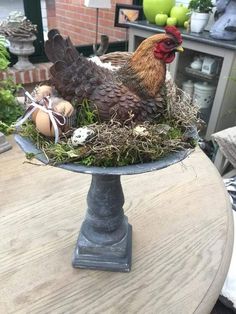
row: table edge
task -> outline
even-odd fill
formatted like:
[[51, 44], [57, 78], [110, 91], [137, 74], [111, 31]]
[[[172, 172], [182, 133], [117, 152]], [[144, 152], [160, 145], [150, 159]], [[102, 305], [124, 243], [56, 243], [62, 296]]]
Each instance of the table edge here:
[[[228, 198], [228, 208], [227, 212], [228, 212], [227, 218], [228, 222], [227, 224], [228, 226], [225, 244], [225, 248], [222, 257], [221, 262], [214, 278], [205, 295], [202, 300], [197, 307], [194, 312], [194, 314], [205, 314], [203, 313], [209, 314], [213, 308], [219, 296], [221, 291], [229, 269], [230, 264], [233, 251], [234, 237], [234, 226], [232, 208], [231, 204]], [[226, 198], [228, 196], [225, 190]]]

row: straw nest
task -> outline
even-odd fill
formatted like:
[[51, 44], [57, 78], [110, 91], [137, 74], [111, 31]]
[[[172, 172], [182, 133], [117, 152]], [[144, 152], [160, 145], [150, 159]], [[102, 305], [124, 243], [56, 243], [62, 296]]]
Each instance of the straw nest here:
[[[87, 101], [85, 106], [80, 105], [80, 115], [74, 128], [62, 135], [59, 142], [55, 145], [53, 139], [44, 137], [43, 135], [39, 134], [32, 122], [27, 122], [22, 128], [20, 133], [31, 140], [39, 149], [43, 151], [50, 164], [56, 164], [72, 162], [90, 166], [121, 166], [154, 161], [165, 156], [171, 152], [192, 148], [196, 145], [196, 132], [193, 137], [192, 129], [196, 129], [198, 122], [198, 107], [191, 102], [190, 98], [171, 81], [166, 82], [166, 109], [164, 115], [157, 121], [143, 123], [138, 125], [133, 123], [127, 125], [123, 125], [114, 118], [107, 123], [99, 123], [96, 118], [93, 112], [88, 111]], [[89, 139], [83, 146], [74, 147], [71, 142], [71, 136], [75, 128], [86, 126], [94, 131], [94, 136]], [[35, 156], [28, 153], [27, 157], [31, 158]], [[81, 119], [81, 112], [83, 116], [83, 122]]]

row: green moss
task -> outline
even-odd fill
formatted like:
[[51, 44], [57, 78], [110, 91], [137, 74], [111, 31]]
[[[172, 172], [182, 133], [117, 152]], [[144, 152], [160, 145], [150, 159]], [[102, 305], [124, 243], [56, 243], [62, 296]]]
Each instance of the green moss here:
[[96, 112], [96, 110], [91, 109], [91, 106], [89, 100], [86, 99], [85, 98], [81, 104], [76, 104], [75, 106], [78, 112], [77, 117], [77, 126], [80, 127], [85, 126], [98, 122], [98, 116]]
[[86, 157], [81, 160], [81, 164], [87, 166], [91, 166], [95, 164], [95, 157], [93, 156], [88, 156]]
[[168, 131], [168, 135], [170, 139], [176, 139], [181, 138], [182, 134], [182, 132], [179, 128], [175, 127], [170, 127], [172, 128]]
[[166, 109], [161, 118], [158, 116], [158, 121], [148, 122], [144, 122], [138, 126], [140, 131], [136, 130], [137, 125], [131, 121], [129, 126], [123, 124], [113, 119], [106, 123], [101, 123], [96, 112], [88, 100], [84, 100], [81, 104], [73, 103], [74, 106], [78, 113], [76, 127], [82, 127], [86, 126], [93, 130], [95, 135], [84, 145], [73, 147], [70, 138], [71, 133], [62, 135], [59, 143], [55, 144], [54, 139], [45, 137], [38, 132], [32, 122], [28, 122], [22, 126], [21, 135], [28, 138], [44, 153], [50, 164], [56, 164], [72, 162], [88, 166], [115, 167], [155, 161], [169, 154], [178, 150], [191, 148], [195, 146], [196, 142], [191, 139], [187, 139], [184, 135], [185, 130], [191, 126], [196, 125], [197, 119], [197, 107], [190, 102], [189, 98], [185, 98], [175, 86], [170, 85], [168, 91], [168, 98], [166, 104]]
[[96, 136], [89, 142], [85, 145], [76, 147], [72, 147], [70, 140], [64, 136], [60, 142], [55, 144], [52, 139], [44, 137], [43, 135], [39, 134], [32, 122], [28, 122], [22, 126], [20, 134], [25, 137], [29, 138], [35, 144], [37, 148], [41, 149], [51, 164], [56, 164], [72, 162], [88, 166], [101, 166], [105, 167], [118, 166], [122, 166], [153, 161], [157, 160], [165, 156], [172, 151], [185, 148], [191, 148], [193, 143], [186, 143], [182, 141], [183, 132], [179, 127], [172, 128], [167, 132], [163, 132], [163, 125], [157, 125], [146, 123], [142, 126], [147, 130], [148, 134], [144, 136], [137, 135], [134, 131], [134, 126], [126, 127], [122, 127], [119, 123], [107, 124], [93, 124], [89, 126], [96, 132]]
[[27, 160], [31, 160], [35, 158], [37, 156], [33, 153], [26, 153], [26, 158]]

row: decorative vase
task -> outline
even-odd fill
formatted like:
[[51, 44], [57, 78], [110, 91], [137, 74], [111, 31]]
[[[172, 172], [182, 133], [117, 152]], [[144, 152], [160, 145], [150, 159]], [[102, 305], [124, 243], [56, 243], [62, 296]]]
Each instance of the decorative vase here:
[[192, 12], [191, 16], [190, 27], [190, 31], [196, 33], [201, 33], [204, 29], [208, 22], [209, 18], [209, 13], [206, 13]]
[[[114, 271], [127, 272], [131, 271], [132, 227], [128, 222], [128, 218], [124, 214], [123, 206], [124, 202], [124, 197], [120, 177], [122, 175], [126, 175], [139, 174], [161, 169], [173, 164], [182, 160], [189, 154], [191, 150], [183, 150], [178, 152], [172, 153], [166, 157], [155, 162], [119, 167], [89, 167], [71, 163], [58, 165], [58, 167], [67, 170], [81, 173], [92, 174], [92, 179], [87, 198], [88, 207], [85, 219], [82, 224], [73, 257], [72, 264], [75, 268], [84, 268]], [[24, 138], [19, 135], [15, 135], [15, 139], [24, 152], [35, 154], [36, 158], [47, 165], [48, 161], [42, 151], [36, 148], [28, 139]]]
[[28, 56], [32, 55], [35, 51], [35, 47], [34, 47], [33, 43], [36, 38], [36, 36], [32, 35], [32, 36], [28, 38], [24, 38], [10, 37], [8, 39], [10, 43], [10, 45], [9, 49], [11, 53], [17, 56], [18, 56], [18, 62], [12, 66], [18, 70], [29, 70], [35, 68], [33, 64], [29, 61]]
[[207, 83], [208, 82], [198, 82], [194, 83], [194, 91], [193, 98], [197, 103], [199, 107], [200, 117], [201, 119], [207, 123], [209, 120], [211, 109], [214, 99], [215, 95], [216, 87]]

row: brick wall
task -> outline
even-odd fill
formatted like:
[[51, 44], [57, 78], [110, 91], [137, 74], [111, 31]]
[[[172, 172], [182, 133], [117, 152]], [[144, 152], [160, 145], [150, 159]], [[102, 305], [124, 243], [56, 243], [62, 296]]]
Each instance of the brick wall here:
[[[83, 44], [90, 44], [95, 42], [95, 31], [96, 13], [96, 9], [88, 8], [84, 6], [84, 0], [46, 0], [48, 24], [48, 28], [58, 28], [63, 35], [69, 35], [75, 45]], [[132, 0], [111, 0], [112, 5], [112, 9], [99, 9], [99, 31], [98, 40], [101, 34], [105, 34], [109, 36], [111, 42], [126, 40], [126, 31], [122, 28], [114, 27], [115, 9], [115, 3], [132, 4]], [[188, 6], [189, 0], [176, 0], [176, 4], [182, 3]]]
[[57, 27], [56, 16], [55, 0], [46, 0], [47, 17], [47, 23], [48, 29], [55, 28]]
[[5, 79], [10, 78], [16, 83], [25, 85], [30, 84], [35, 84], [43, 82], [49, 80], [50, 76], [49, 69], [52, 64], [48, 62], [49, 63], [46, 63], [34, 64], [35, 68], [31, 70], [28, 70], [20, 71], [13, 68], [10, 68], [5, 71], [1, 71], [0, 74], [0, 81]]
[[[96, 9], [84, 7], [84, 0], [54, 0], [55, 2], [56, 26], [64, 36], [69, 34], [74, 44], [90, 44], [95, 42], [95, 37]], [[112, 0], [112, 9], [99, 9], [99, 27], [98, 29], [99, 33], [98, 37], [99, 39], [101, 34], [105, 34], [109, 36], [111, 42], [125, 40], [126, 36], [126, 32], [124, 28], [114, 27], [115, 9], [115, 3], [131, 4], [133, 0], [124, 0], [120, 1]], [[54, 1], [52, 0], [45, 0], [50, 2]]]

